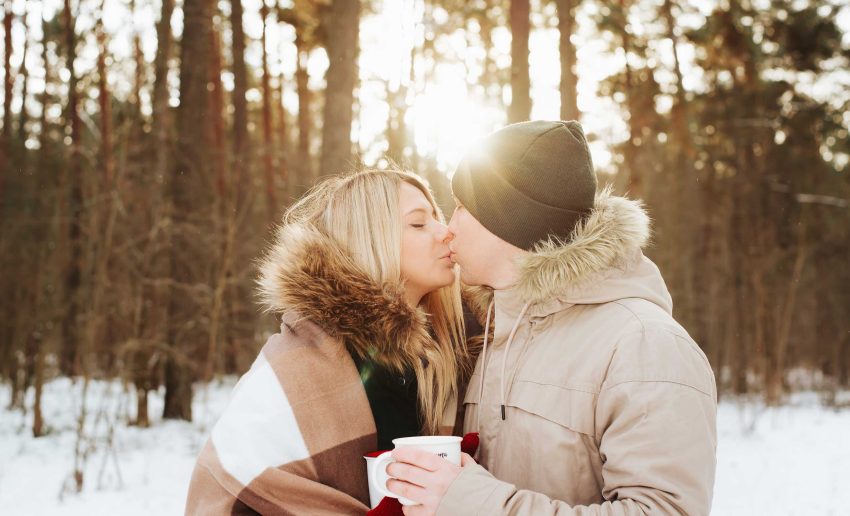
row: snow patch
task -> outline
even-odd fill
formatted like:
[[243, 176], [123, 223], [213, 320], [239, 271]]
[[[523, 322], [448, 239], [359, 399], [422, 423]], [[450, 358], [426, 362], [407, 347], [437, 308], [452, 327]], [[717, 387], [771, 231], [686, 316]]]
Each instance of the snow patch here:
[[[128, 516], [157, 514], [182, 515], [193, 464], [220, 413], [225, 407], [237, 379], [229, 377], [206, 385], [196, 385], [192, 423], [161, 420], [164, 390], [152, 392], [149, 398], [150, 428], [142, 429], [129, 425], [135, 411], [135, 394], [118, 381], [91, 381], [87, 394], [88, 416], [86, 422], [87, 438], [82, 442], [89, 456], [85, 463], [83, 492], [75, 493], [73, 478], [77, 417], [81, 400], [82, 382], [60, 377], [44, 386], [43, 414], [50, 431], [47, 436], [36, 439], [31, 434], [32, 414], [7, 410], [10, 393], [8, 386], [0, 386], [0, 502], [0, 514], [57, 515], [121, 514]], [[784, 407], [770, 408], [755, 400], [724, 398], [718, 412], [718, 465], [712, 514], [720, 516], [846, 515], [850, 512], [850, 411], [823, 407], [821, 395], [815, 391], [790, 395]], [[844, 391], [837, 398], [848, 401], [850, 393]], [[25, 406], [31, 407], [33, 394], [30, 390]], [[112, 442], [108, 442], [111, 426]]]

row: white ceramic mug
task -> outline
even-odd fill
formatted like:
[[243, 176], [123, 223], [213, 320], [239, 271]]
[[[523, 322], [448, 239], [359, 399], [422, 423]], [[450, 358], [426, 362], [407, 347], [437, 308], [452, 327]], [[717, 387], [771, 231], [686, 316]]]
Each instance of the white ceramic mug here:
[[370, 504], [370, 508], [373, 509], [379, 504], [383, 497], [377, 490], [374, 483], [371, 479], [377, 457], [371, 456], [363, 456], [366, 462]]
[[[461, 457], [460, 445], [462, 438], [454, 436], [417, 436], [393, 439], [393, 443], [396, 449], [403, 448], [414, 448], [423, 450], [437, 455], [456, 465], [460, 465]], [[380, 496], [397, 497], [402, 505], [417, 505], [418, 503], [390, 492], [386, 487], [386, 483], [391, 477], [387, 474], [386, 469], [391, 462], [395, 462], [391, 455], [391, 450], [376, 457], [371, 464], [366, 463], [372, 467], [367, 469], [369, 479], [370, 497], [373, 487]]]

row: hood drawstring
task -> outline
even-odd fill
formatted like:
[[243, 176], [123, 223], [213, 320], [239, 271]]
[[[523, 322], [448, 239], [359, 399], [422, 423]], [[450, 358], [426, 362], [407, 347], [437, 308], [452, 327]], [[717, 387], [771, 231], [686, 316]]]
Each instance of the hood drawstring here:
[[[527, 302], [522, 308], [520, 313], [516, 320], [508, 338], [502, 362], [500, 383], [501, 399], [501, 417], [503, 421], [506, 420], [506, 405], [507, 391], [505, 385], [505, 376], [507, 360], [509, 353], [510, 347], [520, 324], [531, 302]], [[526, 339], [526, 346], [527, 344], [529, 339]], [[524, 345], [523, 350], [524, 352], [525, 347]]]
[[485, 329], [482, 353], [482, 368], [481, 379], [478, 402], [478, 410], [476, 416], [476, 431], [480, 432], [480, 424], [481, 402], [483, 398], [484, 382], [484, 376], [485, 378], [487, 364], [486, 359], [487, 345], [488, 341], [491, 316], [495, 301], [495, 295], [491, 300], [488, 306], [485, 325]]
[[[507, 390], [505, 384], [505, 376], [507, 360], [511, 345], [520, 324], [531, 303], [527, 302], [522, 308], [514, 324], [507, 341], [502, 363], [501, 372], [500, 385], [501, 403], [500, 408], [502, 420], [506, 420], [506, 406]], [[492, 312], [495, 302], [495, 295], [489, 305], [487, 311], [487, 315], [485, 323], [485, 332], [482, 350], [482, 363], [481, 382], [479, 390], [478, 409], [476, 416], [476, 430], [480, 431], [480, 425], [481, 403], [483, 399], [484, 385], [484, 380], [486, 375], [487, 367], [486, 355], [490, 324]], [[531, 337], [524, 342], [523, 348], [520, 353], [521, 356], [527, 347]]]

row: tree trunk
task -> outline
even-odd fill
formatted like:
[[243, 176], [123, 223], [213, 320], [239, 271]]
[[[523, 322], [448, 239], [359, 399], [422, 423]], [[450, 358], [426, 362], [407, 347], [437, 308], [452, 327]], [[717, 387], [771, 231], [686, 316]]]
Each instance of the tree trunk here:
[[[27, 107], [27, 100], [29, 93], [29, 69], [27, 65], [26, 57], [29, 51], [29, 31], [26, 30], [23, 48], [23, 58], [17, 74], [21, 77], [22, 85], [21, 97], [22, 101], [21, 108], [19, 115], [17, 137], [21, 150], [21, 157], [23, 161], [21, 167], [22, 169], [26, 170], [26, 163], [27, 153], [25, 145], [27, 136], [27, 125], [29, 121], [29, 113]], [[21, 19], [26, 28], [26, 15]]]
[[405, 166], [405, 149], [407, 141], [407, 137], [405, 124], [406, 108], [406, 98], [407, 94], [406, 87], [400, 84], [396, 91], [391, 91], [389, 81], [387, 81], [386, 88], [387, 103], [389, 108], [388, 113], [386, 136], [388, 145], [386, 156], [391, 160], [400, 165]]
[[247, 70], [244, 57], [245, 51], [245, 36], [243, 24], [243, 11], [242, 0], [231, 0], [231, 9], [232, 51], [234, 81], [233, 100], [234, 111], [233, 126], [234, 150], [232, 179], [235, 183], [234, 192], [237, 210], [241, 207], [246, 189], [246, 170], [250, 169], [247, 108], [246, 94], [247, 90]]
[[[296, 46], [298, 50], [298, 55], [296, 69], [296, 84], [299, 104], [298, 115], [298, 124], [299, 132], [298, 147], [297, 180], [294, 185], [294, 189], [290, 196], [297, 198], [311, 187], [314, 181], [312, 164], [310, 152], [310, 143], [312, 135], [312, 124], [310, 111], [312, 102], [312, 93], [309, 87], [309, 79], [307, 67], [308, 55], [307, 51], [303, 49], [300, 35], [296, 33]], [[299, 31], [298, 25], [295, 31]]]
[[530, 120], [531, 110], [529, 63], [530, 6], [529, 0], [510, 0], [510, 28], [512, 36], [511, 45], [511, 103], [508, 110], [508, 123], [513, 123]]
[[39, 337], [35, 350], [36, 354], [34, 359], [35, 363], [35, 368], [33, 381], [34, 391], [33, 418], [33, 425], [32, 429], [33, 437], [40, 437], [45, 435], [44, 421], [41, 406], [44, 378], [45, 353], [43, 340]]
[[791, 325], [795, 311], [798, 289], [806, 261], [807, 249], [804, 230], [805, 225], [800, 224], [799, 234], [795, 259], [782, 310], [775, 346], [775, 355], [769, 364], [767, 380], [766, 401], [769, 406], [777, 406], [781, 401], [783, 390], [783, 379], [786, 360], [786, 355], [791, 333]]
[[345, 172], [350, 166], [352, 145], [351, 138], [354, 96], [354, 89], [358, 74], [357, 62], [360, 14], [360, 0], [333, 0], [326, 12], [325, 22], [327, 38], [326, 48], [328, 53], [329, 65], [326, 75], [326, 89], [322, 138], [322, 148], [320, 174], [324, 176]]
[[[169, 314], [170, 290], [163, 280], [171, 276], [171, 258], [168, 246], [172, 229], [169, 225], [158, 231], [154, 230], [153, 235], [146, 247], [145, 255], [149, 261], [146, 274], [155, 280], [142, 285], [141, 302], [136, 333], [140, 342], [140, 348], [133, 353], [133, 363], [132, 378], [137, 396], [137, 412], [135, 424], [141, 427], [149, 427], [149, 416], [147, 410], [147, 392], [156, 388], [153, 369], [158, 360], [153, 350], [157, 345], [166, 341], [171, 321]], [[154, 61], [154, 80], [152, 100], [152, 119], [153, 153], [152, 174], [157, 180], [150, 185], [151, 210], [149, 224], [154, 227], [167, 217], [170, 211], [168, 195], [164, 188], [171, 173], [172, 150], [171, 139], [172, 129], [171, 109], [169, 105], [168, 75], [173, 43], [171, 24], [175, 4], [174, 0], [162, 0], [160, 18], [157, 24], [157, 49]]]
[[678, 37], [675, 32], [676, 22], [672, 11], [673, 7], [673, 0], [664, 0], [662, 11], [666, 24], [667, 38], [671, 41], [674, 60], [674, 71], [676, 78], [676, 101], [671, 116], [673, 120], [674, 135], [681, 141], [682, 147], [681, 151], [684, 155], [683, 159], [690, 160], [695, 157], [688, 120], [688, 110], [678, 49]]
[[229, 186], [226, 181], [225, 166], [227, 161], [223, 117], [224, 104], [223, 87], [221, 80], [222, 65], [221, 54], [221, 43], [218, 31], [214, 26], [210, 33], [211, 39], [210, 81], [212, 85], [211, 97], [212, 139], [216, 151], [212, 153], [212, 161], [217, 180], [217, 192], [216, 201], [219, 207], [217, 211], [219, 216], [215, 228], [215, 234], [222, 237], [223, 242], [216, 241], [218, 256], [208, 258], [217, 268], [217, 281], [212, 285], [215, 289], [208, 321], [209, 332], [206, 355], [206, 366], [202, 378], [208, 382], [214, 374], [217, 360], [220, 330], [228, 324], [227, 315], [224, 309], [225, 293], [233, 253], [230, 244], [234, 230], [235, 215], [230, 209], [228, 198]]
[[[676, 22], [673, 13], [674, 0], [664, 0], [661, 9], [666, 25], [667, 38], [671, 41], [674, 60], [674, 71], [676, 78], [676, 98], [671, 112], [672, 124], [672, 132], [669, 139], [675, 150], [675, 166], [669, 178], [672, 194], [673, 206], [678, 213], [674, 223], [673, 239], [668, 247], [676, 248], [676, 259], [671, 260], [672, 278], [680, 287], [683, 310], [679, 310], [683, 324], [695, 327], [694, 336], [701, 345], [713, 346], [711, 342], [706, 340], [705, 307], [703, 303], [697, 303], [695, 292], [706, 292], [705, 285], [711, 276], [705, 273], [705, 269], [694, 265], [700, 262], [706, 265], [713, 255], [707, 254], [696, 256], [696, 249], [700, 244], [694, 237], [694, 229], [706, 221], [698, 222], [696, 217], [697, 213], [707, 213], [700, 205], [701, 197], [697, 190], [697, 175], [693, 165], [696, 155], [690, 131], [689, 116], [678, 49], [678, 37], [675, 32]], [[703, 244], [709, 246], [709, 241]], [[706, 302], [713, 303], [714, 299]]]
[[[501, 0], [495, 2], [487, 0], [482, 13], [479, 17], [480, 32], [479, 36], [481, 41], [483, 55], [482, 72], [479, 82], [485, 89], [487, 99], [507, 111], [502, 92], [506, 86], [505, 77], [497, 63], [497, 54], [493, 39], [493, 32], [500, 24], [497, 9], [500, 9]], [[430, 45], [433, 49], [433, 40], [427, 40], [423, 43], [423, 47]], [[426, 1], [425, 12], [430, 14], [430, 8]]]
[[144, 428], [150, 427], [150, 421], [148, 407], [148, 389], [143, 386], [141, 387], [137, 385], [136, 388], [136, 395], [137, 405], [135, 425]]
[[171, 21], [174, 9], [174, 0], [162, 0], [162, 7], [161, 16], [157, 26], [157, 39], [158, 45], [154, 63], [154, 73], [155, 73], [152, 104], [153, 118], [154, 156], [155, 174], [162, 179], [169, 171], [169, 157], [170, 147], [169, 140], [170, 116], [168, 82], [168, 63], [171, 57], [173, 40]]
[[846, 389], [850, 386], [850, 336], [845, 334], [841, 337], [833, 340], [834, 354], [838, 371], [838, 379], [837, 383], [841, 388]]
[[64, 184], [71, 191], [66, 212], [67, 226], [68, 263], [65, 278], [65, 312], [62, 323], [60, 366], [63, 373], [70, 375], [79, 374], [80, 368], [79, 348], [80, 344], [78, 319], [81, 304], [82, 268], [82, 215], [83, 193], [82, 188], [81, 123], [78, 110], [78, 79], [74, 64], [76, 60], [76, 44], [75, 21], [72, 15], [70, 0], [64, 0], [63, 16], [65, 27], [65, 43], [67, 55], [66, 65], [69, 71], [67, 113], [66, 118], [71, 130], [71, 142]]
[[262, 90], [263, 94], [262, 101], [263, 145], [263, 170], [265, 183], [266, 203], [266, 211], [268, 219], [272, 220], [277, 209], [275, 190], [273, 164], [271, 103], [272, 99], [269, 74], [267, 40], [268, 20], [268, 7], [265, 0], [261, 0], [262, 2], [260, 11], [262, 26], [261, 44], [262, 50]]
[[112, 127], [111, 94], [109, 89], [106, 64], [107, 44], [102, 22], [103, 16], [103, 0], [101, 6], [101, 15], [98, 19], [95, 30], [99, 50], [97, 60], [100, 117], [101, 143], [100, 155], [105, 191], [109, 191], [113, 184], [115, 167], [112, 150]]
[[[134, 81], [132, 97], [130, 101], [134, 109], [137, 120], [141, 120], [141, 92], [142, 88], [145, 83], [145, 77], [146, 73], [144, 56], [141, 43], [140, 32], [134, 25], [133, 30], [133, 45], [135, 66], [134, 71]], [[130, 9], [131, 15], [135, 17], [136, 11], [136, 0], [130, 0]]]
[[4, 77], [4, 107], [3, 128], [0, 134], [0, 172], [0, 207], [4, 206], [4, 188], [7, 171], [10, 170], [6, 163], [10, 160], [9, 151], [12, 142], [10, 138], [11, 132], [11, 97], [12, 83], [11, 72], [12, 32], [11, 33], [13, 15], [12, 6], [12, 0], [6, 0], [4, 6]]
[[625, 170], [620, 172], [627, 180], [626, 189], [630, 197], [641, 198], [644, 194], [643, 175], [637, 164], [638, 158], [638, 147], [637, 142], [640, 137], [640, 129], [638, 125], [638, 115], [634, 95], [634, 73], [631, 65], [628, 60], [628, 56], [632, 49], [631, 38], [628, 22], [628, 13], [630, 1], [620, 0], [619, 5], [621, 12], [620, 28], [621, 45], [626, 56], [625, 67], [625, 89], [626, 101], [630, 114], [628, 126], [629, 134], [624, 151], [624, 166]]
[[100, 131], [100, 153], [101, 181], [96, 181], [92, 193], [93, 198], [109, 199], [109, 204], [97, 203], [86, 210], [90, 220], [89, 225], [91, 234], [95, 235], [88, 256], [90, 261], [86, 284], [88, 289], [85, 310], [85, 316], [82, 320], [84, 331], [77, 348], [83, 375], [88, 379], [93, 371], [91, 361], [99, 350], [96, 343], [101, 341], [104, 312], [103, 301], [108, 280], [108, 269], [118, 208], [116, 193], [113, 187], [114, 175], [114, 163], [112, 149], [112, 121], [110, 92], [107, 79], [106, 54], [107, 50], [106, 37], [103, 27], [103, 10], [105, 0], [101, 0], [94, 29], [98, 52], [96, 60]]
[[[25, 315], [12, 316], [8, 319], [11, 326], [10, 337], [12, 356], [11, 378], [13, 379], [12, 388], [12, 394], [10, 398], [10, 409], [20, 409], [25, 415], [26, 409], [24, 401], [26, 390], [31, 377], [32, 364], [30, 358], [32, 353], [26, 347], [29, 340], [27, 336], [32, 326], [31, 310], [26, 310]], [[32, 288], [25, 288], [24, 283], [16, 282], [12, 288], [7, 290], [7, 295], [12, 307], [23, 307], [32, 306]], [[28, 267], [20, 271], [23, 277], [34, 277], [37, 273]]]
[[577, 105], [576, 49], [570, 38], [575, 33], [575, 11], [580, 0], [557, 0], [559, 36], [559, 47], [561, 68], [560, 89], [560, 97], [561, 103], [560, 114], [561, 120], [578, 120], [580, 116]]
[[[288, 193], [291, 191], [289, 173], [289, 147], [286, 110], [284, 106], [284, 95], [285, 87], [284, 64], [283, 59], [284, 53], [283, 42], [281, 42], [281, 47], [279, 52], [280, 58], [280, 63], [279, 74], [277, 78], [276, 107], [278, 122], [277, 140], [278, 154], [278, 173], [283, 186], [283, 191]], [[291, 199], [285, 199], [284, 204], [288, 205]]]
[[[39, 119], [39, 149], [37, 165], [40, 172], [47, 168], [48, 146], [50, 142], [47, 117], [50, 97], [48, 93], [48, 87], [52, 81], [52, 69], [48, 57], [47, 37], [48, 25], [48, 21], [44, 19], [42, 14], [42, 64], [44, 71], [44, 88], [40, 96], [41, 104], [41, 111]], [[62, 187], [58, 182], [53, 184]]]
[[7, 161], [9, 161], [9, 148], [11, 145], [9, 125], [11, 118], [11, 113], [12, 97], [10, 93], [12, 89], [12, 15], [12, 0], [7, 0], [3, 7], [4, 12], [3, 19], [3, 34], [5, 43], [3, 56], [4, 86], [5, 95], [3, 98], [3, 129], [0, 133], [0, 206], [3, 206], [3, 190], [7, 175], [12, 167], [8, 166]]
[[166, 389], [163, 417], [191, 420], [192, 381], [196, 373], [190, 366], [189, 356], [196, 357], [204, 348], [206, 341], [205, 329], [197, 323], [203, 319], [200, 315], [208, 307], [191, 292], [196, 285], [207, 285], [209, 280], [208, 267], [200, 265], [209, 263], [200, 236], [210, 229], [210, 220], [213, 214], [212, 165], [210, 161], [211, 131], [201, 130], [211, 124], [210, 95], [208, 89], [212, 19], [212, 2], [208, 0], [184, 0], [184, 29], [181, 47], [180, 84], [180, 105], [177, 112], [177, 155], [170, 186], [174, 228], [171, 235], [171, 274], [172, 284], [169, 311], [172, 320], [168, 330], [169, 351], [165, 367], [165, 383]]
[[4, 28], [4, 45], [5, 49], [4, 54], [4, 100], [3, 107], [4, 111], [3, 120], [3, 137], [5, 145], [5, 151], [8, 152], [11, 141], [12, 133], [12, 115], [11, 108], [14, 84], [11, 65], [11, 55], [13, 50], [12, 29], [12, 24], [14, 16], [13, 5], [13, 0], [5, 0]]
[[[284, 76], [282, 70], [277, 80], [279, 86], [276, 98], [276, 107], [278, 123], [277, 131], [278, 167], [278, 175], [282, 183], [284, 192], [289, 192], [290, 188], [289, 159], [290, 147], [287, 124], [287, 115], [286, 110], [283, 104], [284, 92]], [[284, 206], [289, 205], [290, 199], [285, 199]]]
[[[36, 174], [44, 179], [43, 185], [50, 185], [50, 193], [47, 197], [46, 205], [51, 206], [50, 210], [51, 214], [49, 240], [55, 240], [56, 236], [55, 232], [59, 226], [57, 219], [61, 214], [59, 210], [59, 205], [56, 201], [56, 196], [61, 190], [61, 182], [50, 176], [48, 170], [50, 147], [47, 123], [47, 112], [49, 108], [49, 97], [47, 90], [52, 82], [52, 70], [48, 61], [47, 44], [47, 21], [42, 16], [42, 54], [44, 74], [44, 90], [40, 97], [41, 103], [41, 113], [39, 123], [39, 148]], [[42, 399], [45, 370], [45, 364], [46, 354], [44, 336], [40, 335], [37, 344], [33, 382], [34, 388], [33, 421], [32, 433], [34, 437], [43, 436], [46, 432], [42, 410]], [[45, 245], [39, 255], [41, 265], [39, 270], [43, 270], [47, 253]], [[38, 280], [39, 289], [36, 295], [40, 295], [44, 292]], [[40, 312], [40, 317], [48, 317]], [[49, 305], [55, 300], [51, 299]], [[38, 304], [35, 310], [39, 310]]]
[[211, 122], [210, 127], [213, 146], [210, 150], [212, 164], [215, 170], [217, 196], [216, 200], [220, 205], [219, 213], [226, 217], [227, 203], [227, 197], [229, 186], [226, 175], [227, 156], [225, 136], [224, 105], [224, 88], [221, 80], [222, 68], [222, 62], [221, 39], [217, 30], [210, 30], [210, 73], [209, 82], [212, 88], [210, 96], [210, 104]]
[[185, 362], [181, 364], [178, 360], [173, 357], [166, 358], [164, 373], [164, 382], [165, 390], [163, 416], [164, 419], [180, 419], [188, 421], [192, 421], [192, 408], [191, 404], [192, 396], [192, 382], [187, 371]]
[[748, 325], [751, 298], [747, 288], [747, 282], [743, 268], [744, 263], [747, 259], [747, 244], [742, 242], [745, 238], [743, 224], [739, 221], [748, 220], [741, 213], [742, 204], [739, 194], [736, 200], [730, 218], [732, 231], [729, 236], [732, 249], [744, 249], [740, 260], [733, 269], [733, 277], [734, 293], [727, 314], [733, 319], [732, 324], [733, 330], [730, 341], [730, 346], [734, 347], [734, 354], [730, 354], [730, 359], [733, 364], [733, 388], [735, 394], [743, 395], [749, 392], [748, 374], [752, 363], [750, 350], [752, 346], [750, 338], [749, 323]]
[[[244, 56], [245, 52], [245, 35], [243, 25], [243, 8], [241, 0], [231, 0], [232, 57], [233, 61], [234, 87], [232, 100], [234, 108], [233, 127], [233, 168], [231, 180], [231, 216], [227, 221], [227, 234], [230, 235], [230, 228], [236, 226], [244, 208], [248, 182], [246, 173], [251, 167], [250, 141], [247, 128], [248, 120], [246, 94], [248, 82]], [[229, 363], [227, 359], [233, 357], [232, 348], [241, 337], [240, 328], [240, 314], [233, 306], [243, 302], [250, 304], [251, 296], [250, 290], [244, 283], [233, 281], [233, 267], [231, 266], [226, 280], [230, 287], [225, 298], [226, 306], [225, 313], [229, 316], [230, 323], [223, 339], [230, 344], [226, 349], [225, 371], [234, 372], [235, 368], [228, 369]], [[238, 250], [233, 246], [229, 248], [225, 247], [225, 251], [230, 253], [229, 264], [236, 263]]]
[[[767, 211], [768, 179], [764, 159], [756, 153], [757, 148], [765, 149], [764, 132], [740, 122], [750, 120], [760, 120], [765, 118], [765, 111], [761, 107], [764, 92], [752, 47], [729, 40], [727, 51], [732, 53], [740, 64], [730, 65], [729, 71], [735, 82], [736, 95], [741, 102], [735, 125], [737, 172], [735, 178], [742, 182], [736, 191], [740, 193], [744, 216], [737, 221], [746, 221], [747, 227], [739, 241], [739, 249], [745, 250], [740, 261], [744, 276], [749, 280], [750, 294], [745, 305], [748, 309], [751, 328], [751, 342], [749, 368], [756, 380], [764, 388], [770, 362], [774, 361], [775, 330], [776, 326], [771, 314], [775, 296], [770, 284], [771, 261], [778, 249], [774, 240], [775, 223]], [[747, 11], [737, 1], [733, 0], [728, 4], [731, 15], [735, 20], [747, 15]], [[770, 141], [774, 137], [771, 130]]]

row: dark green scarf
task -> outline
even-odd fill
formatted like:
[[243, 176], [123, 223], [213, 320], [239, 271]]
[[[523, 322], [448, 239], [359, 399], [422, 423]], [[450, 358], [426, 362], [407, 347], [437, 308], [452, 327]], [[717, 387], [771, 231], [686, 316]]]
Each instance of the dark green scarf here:
[[396, 438], [421, 435], [422, 423], [419, 414], [417, 396], [417, 384], [415, 373], [409, 369], [402, 375], [390, 371], [370, 357], [363, 359], [352, 355], [367, 396], [377, 429], [378, 450], [393, 450], [392, 440]]

